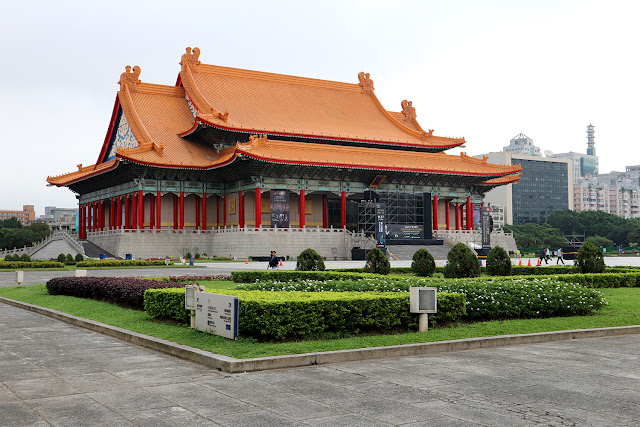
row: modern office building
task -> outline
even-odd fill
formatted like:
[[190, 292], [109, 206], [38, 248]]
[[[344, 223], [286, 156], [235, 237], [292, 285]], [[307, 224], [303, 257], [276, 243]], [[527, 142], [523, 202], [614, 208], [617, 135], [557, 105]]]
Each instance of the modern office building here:
[[46, 223], [53, 230], [77, 231], [77, 221], [78, 209], [74, 208], [59, 208], [52, 206], [45, 207], [45, 214], [38, 217], [38, 222]]
[[23, 205], [23, 211], [11, 210], [0, 210], [0, 220], [4, 220], [9, 219], [15, 217], [20, 221], [23, 226], [29, 225], [36, 219], [34, 205]]
[[534, 140], [521, 133], [520, 134], [511, 139], [509, 146], [503, 147], [503, 151], [519, 155], [534, 156], [540, 157], [542, 156], [540, 148], [532, 144]]
[[[508, 152], [493, 152], [485, 155], [489, 162], [507, 165], [518, 165], [522, 167], [521, 178], [517, 185], [511, 184], [496, 188], [486, 193], [484, 201], [491, 205], [504, 206], [503, 220], [505, 224], [538, 223], [544, 223], [550, 213], [558, 210], [573, 209], [573, 187], [572, 183], [573, 165], [572, 161], [568, 159], [520, 155]], [[494, 224], [498, 222], [498, 218], [494, 218]]]

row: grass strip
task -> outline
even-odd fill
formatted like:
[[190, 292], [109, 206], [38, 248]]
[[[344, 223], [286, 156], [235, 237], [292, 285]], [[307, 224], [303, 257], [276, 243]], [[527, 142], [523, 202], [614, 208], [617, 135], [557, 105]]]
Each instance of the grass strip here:
[[640, 308], [640, 288], [626, 288], [604, 289], [603, 292], [609, 304], [596, 314], [587, 316], [463, 323], [447, 327], [432, 329], [424, 333], [406, 333], [390, 335], [376, 335], [302, 341], [263, 343], [244, 338], [234, 341], [192, 330], [185, 326], [154, 321], [145, 311], [126, 309], [109, 303], [65, 296], [51, 296], [46, 291], [45, 285], [22, 287], [10, 287], [0, 288], [0, 296], [50, 308], [74, 315], [189, 346], [240, 359], [247, 358], [382, 346], [441, 341], [466, 338], [565, 330], [634, 325], [639, 324]]

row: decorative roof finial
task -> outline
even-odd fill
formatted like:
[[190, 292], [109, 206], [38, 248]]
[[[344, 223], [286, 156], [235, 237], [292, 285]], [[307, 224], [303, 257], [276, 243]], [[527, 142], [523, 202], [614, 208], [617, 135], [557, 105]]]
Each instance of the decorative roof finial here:
[[359, 84], [362, 88], [361, 94], [362, 93], [367, 94], [371, 94], [374, 90], [374, 85], [369, 73], [359, 72], [358, 77], [360, 83]]
[[403, 100], [402, 102], [401, 100], [402, 112], [405, 117], [404, 120], [405, 121], [413, 122], [416, 118], [417, 117], [415, 108], [412, 105], [412, 101]]
[[197, 47], [193, 48], [193, 54], [191, 47], [186, 47], [186, 53], [182, 55], [180, 65], [182, 65], [182, 70], [184, 71], [188, 65], [198, 65], [201, 63], [198, 59], [200, 55], [200, 49]]
[[121, 92], [126, 87], [128, 87], [130, 91], [137, 91], [136, 85], [142, 82], [138, 78], [141, 72], [141, 68], [137, 65], [133, 67], [133, 72], [131, 66], [127, 65], [125, 69], [126, 71], [121, 74], [119, 83]]

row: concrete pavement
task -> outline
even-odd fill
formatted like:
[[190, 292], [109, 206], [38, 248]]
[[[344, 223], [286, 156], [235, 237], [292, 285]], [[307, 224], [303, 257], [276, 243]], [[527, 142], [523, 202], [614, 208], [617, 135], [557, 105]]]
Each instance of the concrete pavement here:
[[436, 355], [348, 363], [244, 374], [225, 374], [7, 305], [0, 303], [0, 425], [110, 425], [162, 425], [285, 426], [484, 425], [639, 425], [640, 418], [640, 336], [636, 335], [523, 345]]

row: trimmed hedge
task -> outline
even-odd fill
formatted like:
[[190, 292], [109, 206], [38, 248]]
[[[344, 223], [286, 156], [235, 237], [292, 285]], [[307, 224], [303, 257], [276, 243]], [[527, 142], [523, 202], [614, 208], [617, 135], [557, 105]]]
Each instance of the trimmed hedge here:
[[[562, 279], [558, 276], [554, 278], [525, 277], [519, 278], [504, 277], [496, 278], [451, 279], [401, 278], [377, 278], [362, 280], [340, 280], [285, 282], [267, 282], [239, 285], [238, 289], [247, 290], [313, 292], [407, 292], [411, 286], [436, 286], [439, 292], [455, 292], [467, 294], [467, 320], [484, 320], [575, 315], [582, 315], [601, 308], [604, 301], [600, 292], [570, 282], [574, 275], [568, 275]], [[559, 301], [571, 306], [567, 309], [555, 303]], [[590, 280], [598, 280], [599, 275], [594, 274]], [[490, 304], [484, 305], [487, 300]]]
[[77, 263], [76, 266], [79, 267], [103, 267], [126, 266], [165, 266], [165, 260], [86, 260]]
[[[308, 271], [286, 270], [281, 270], [277, 271], [232, 271], [231, 276], [232, 280], [237, 283], [253, 283], [259, 281], [267, 281], [271, 280], [284, 281], [311, 280], [345, 280], [363, 278], [379, 278], [380, 275], [369, 273], [348, 272], [334, 271]], [[399, 278], [392, 278], [398, 280]]]
[[[409, 297], [407, 293], [328, 292], [322, 294], [303, 292], [272, 292], [231, 290], [219, 291], [215, 292], [239, 296], [239, 328], [241, 335], [264, 339], [281, 339], [300, 337], [309, 337], [328, 332], [346, 333], [381, 332], [398, 328], [404, 329], [417, 328], [417, 317], [409, 312]], [[188, 322], [190, 313], [184, 309], [184, 291], [180, 289], [154, 289], [145, 292], [145, 309], [152, 317], [165, 318]], [[429, 319], [432, 324], [458, 320], [465, 314], [465, 297], [460, 294], [441, 293], [438, 297], [439, 310], [437, 314], [430, 315]]]
[[173, 282], [149, 280], [125, 277], [61, 277], [52, 279], [46, 283], [46, 287], [50, 295], [64, 295], [82, 298], [106, 300], [142, 309], [144, 306], [144, 294], [147, 289], [170, 288], [183, 288], [187, 284]]
[[32, 261], [28, 262], [18, 261], [0, 261], [0, 269], [21, 269], [44, 268], [64, 268], [65, 264], [63, 263], [51, 261]]
[[576, 283], [589, 288], [608, 288], [631, 287], [640, 287], [640, 272], [633, 273], [600, 273], [570, 274], [554, 276], [559, 280], [566, 282]]

